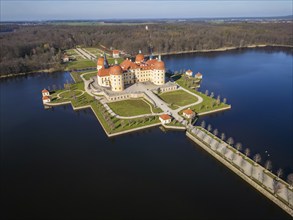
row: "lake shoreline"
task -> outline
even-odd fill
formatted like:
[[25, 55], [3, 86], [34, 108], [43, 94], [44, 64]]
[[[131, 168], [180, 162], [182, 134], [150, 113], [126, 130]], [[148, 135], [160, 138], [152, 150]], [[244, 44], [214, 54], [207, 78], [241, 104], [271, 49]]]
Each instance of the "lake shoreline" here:
[[[183, 51], [175, 52], [159, 53], [163, 56], [173, 55], [188, 54], [200, 53], [219, 52], [224, 52], [236, 50], [241, 49], [250, 49], [261, 48], [272, 47], [276, 48], [278, 47], [286, 49], [293, 49], [293, 45], [287, 45], [263, 44], [261, 45], [250, 45], [243, 47], [235, 47], [237, 46], [231, 47], [224, 47], [215, 49], [199, 50]], [[51, 69], [46, 69], [37, 71], [20, 73], [14, 74], [9, 74], [1, 75], [0, 73], [0, 79], [2, 79], [20, 76], [24, 76], [33, 74], [38, 73], [53, 73], [57, 72], [66, 71], [70, 72], [74, 70], [65, 70], [67, 69], [61, 70], [57, 70], [53, 68], [49, 68]], [[82, 69], [77, 69], [76, 71], [84, 70], [84, 68]], [[153, 55], [157, 56], [159, 54], [155, 53]], [[147, 55], [145, 56], [149, 56], [151, 55]]]

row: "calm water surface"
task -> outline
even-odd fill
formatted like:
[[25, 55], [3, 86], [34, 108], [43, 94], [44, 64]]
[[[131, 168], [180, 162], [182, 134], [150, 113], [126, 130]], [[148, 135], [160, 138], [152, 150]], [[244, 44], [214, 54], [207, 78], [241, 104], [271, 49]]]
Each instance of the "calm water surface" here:
[[[66, 73], [55, 74], [37, 74], [33, 76], [16, 78], [0, 81], [1, 97], [1, 185], [2, 219], [160, 219], [290, 219], [288, 215], [249, 186], [238, 177], [221, 165], [187, 138], [183, 132], [171, 132], [163, 133], [158, 127], [114, 138], [107, 138], [92, 112], [88, 110], [74, 112], [70, 106], [57, 107], [51, 110], [44, 110], [41, 101], [41, 91], [44, 87], [61, 84], [71, 77]], [[265, 159], [264, 150], [269, 150], [273, 164], [284, 168], [289, 172], [293, 170], [292, 150], [292, 55], [282, 51], [269, 52], [261, 50], [247, 50], [249, 51], [211, 54], [163, 57], [170, 69], [191, 68], [202, 72], [204, 76], [201, 90], [208, 89], [227, 98], [234, 108], [230, 111], [203, 118], [209, 123], [250, 148], [254, 152], [260, 152]]]

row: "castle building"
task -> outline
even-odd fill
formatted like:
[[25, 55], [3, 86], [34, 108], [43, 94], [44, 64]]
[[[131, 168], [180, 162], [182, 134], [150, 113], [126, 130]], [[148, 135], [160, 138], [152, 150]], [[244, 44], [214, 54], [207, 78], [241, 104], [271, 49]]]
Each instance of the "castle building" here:
[[133, 84], [137, 82], [144, 82], [149, 81], [157, 85], [165, 85], [165, 65], [160, 56], [158, 59], [153, 59], [145, 60], [144, 55], [140, 52], [136, 57], [134, 62], [129, 59], [124, 60], [119, 66], [117, 62], [115, 62], [115, 65], [110, 66], [104, 53], [104, 57], [100, 57], [97, 62], [97, 71], [98, 69], [97, 77], [98, 85], [109, 88], [113, 91], [123, 91], [125, 85], [129, 85]]

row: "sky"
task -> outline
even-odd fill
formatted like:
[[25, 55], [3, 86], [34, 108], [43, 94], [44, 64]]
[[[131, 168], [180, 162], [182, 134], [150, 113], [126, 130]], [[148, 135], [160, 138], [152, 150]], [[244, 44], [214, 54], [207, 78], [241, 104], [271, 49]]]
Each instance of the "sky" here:
[[128, 1], [118, 0], [114, 1], [110, 0], [106, 1], [92, 0], [49, 0], [0, 0], [1, 12], [0, 17], [1, 21], [27, 21], [50, 20], [103, 19], [118, 19], [161, 18], [201, 18], [224, 17], [256, 17], [279, 16], [293, 15], [293, 5], [292, 0], [248, 0], [244, 1], [240, 0], [207, 0], [203, 1], [191, 0], [182, 1], [168, 0], [162, 0]]

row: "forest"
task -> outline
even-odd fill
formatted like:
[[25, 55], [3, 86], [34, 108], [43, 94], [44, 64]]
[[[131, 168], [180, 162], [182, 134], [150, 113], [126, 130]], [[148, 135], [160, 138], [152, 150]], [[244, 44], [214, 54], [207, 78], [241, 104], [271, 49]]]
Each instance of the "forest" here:
[[95, 47], [101, 45], [125, 51], [129, 54], [134, 55], [139, 50], [146, 54], [150, 52], [150, 48], [156, 53], [210, 49], [214, 49], [233, 46], [238, 47], [243, 47], [250, 45], [268, 44], [289, 45], [293, 46], [292, 23], [216, 23], [195, 22], [191, 23], [166, 23], [162, 24], [158, 23], [148, 25], [148, 30], [146, 30], [145, 25], [102, 25], [98, 26], [48, 25], [7, 25], [1, 24], [0, 40], [1, 44], [0, 57], [0, 75], [23, 73], [43, 70], [48, 69], [61, 70], [64, 68], [60, 62], [63, 51], [77, 46], [88, 47]]

